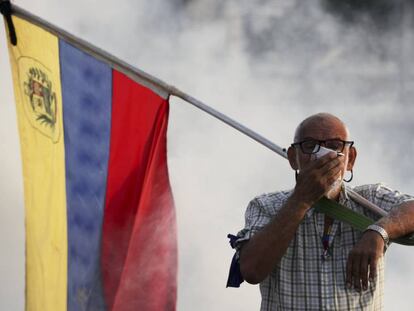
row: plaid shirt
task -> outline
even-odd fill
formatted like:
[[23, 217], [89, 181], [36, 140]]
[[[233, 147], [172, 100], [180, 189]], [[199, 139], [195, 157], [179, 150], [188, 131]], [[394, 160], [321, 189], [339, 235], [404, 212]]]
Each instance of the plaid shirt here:
[[[383, 310], [384, 268], [384, 262], [383, 257], [379, 260], [377, 277], [367, 291], [359, 292], [353, 289], [346, 289], [346, 263], [349, 252], [360, 238], [362, 233], [355, 230], [347, 224], [334, 220], [331, 230], [332, 238], [329, 239], [329, 256], [323, 256], [324, 250], [322, 239], [324, 228], [324, 214], [317, 213], [310, 209], [299, 226], [285, 254], [268, 277], [259, 284], [262, 298], [261, 311], [290, 310]], [[285, 203], [293, 191], [282, 191], [259, 196], [252, 200], [247, 208], [245, 216], [246, 223], [244, 229], [239, 232], [235, 247], [239, 252], [241, 243], [250, 239], [254, 234], [265, 226]], [[406, 201], [414, 199], [414, 197], [394, 191], [381, 184], [359, 186], [352, 189], [384, 210], [389, 211], [394, 207]], [[362, 207], [347, 196], [345, 187], [343, 187], [339, 203], [373, 219], [379, 219], [377, 215]]]

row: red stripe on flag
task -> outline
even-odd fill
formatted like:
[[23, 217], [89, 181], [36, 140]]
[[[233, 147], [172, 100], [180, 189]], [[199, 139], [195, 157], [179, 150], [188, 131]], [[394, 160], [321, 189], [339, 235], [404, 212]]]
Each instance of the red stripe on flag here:
[[120, 311], [127, 310], [157, 311], [162, 310], [175, 310], [176, 300], [177, 250], [176, 239], [176, 221], [168, 175], [166, 152], [166, 136], [169, 110], [168, 101], [163, 99], [148, 89], [131, 80], [124, 75], [113, 71], [113, 91], [111, 141], [102, 243], [102, 264], [105, 298], [108, 310]]

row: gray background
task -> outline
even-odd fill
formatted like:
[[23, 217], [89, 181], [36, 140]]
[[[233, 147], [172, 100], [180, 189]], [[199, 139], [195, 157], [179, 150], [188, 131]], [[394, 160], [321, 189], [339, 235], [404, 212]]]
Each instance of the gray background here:
[[[348, 124], [359, 152], [353, 184], [371, 183], [381, 181], [396, 189], [413, 193], [413, 165], [411, 160], [414, 149], [412, 133], [414, 66], [413, 11], [409, 1], [348, 1], [346, 6], [335, 0], [268, 0], [188, 0], [84, 1], [20, 0], [15, 3], [132, 64], [182, 89], [261, 133], [282, 146], [289, 146], [296, 124], [310, 114], [325, 111], [336, 114]], [[226, 236], [228, 232], [236, 233], [243, 225], [244, 209], [251, 198], [260, 193], [290, 188], [294, 185], [293, 173], [285, 160], [180, 100], [172, 98], [169, 134], [169, 164], [178, 217], [179, 243], [179, 281], [178, 310], [257, 310], [260, 302], [258, 287], [244, 284], [240, 289], [224, 289], [232, 251], [228, 246]], [[0, 142], [0, 310], [24, 310], [24, 221], [20, 153], [10, 71], [3, 27], [0, 32], [0, 77], [1, 81]], [[413, 269], [410, 265], [414, 258], [413, 249], [393, 244], [387, 254], [385, 300], [386, 310], [410, 310], [410, 295], [414, 288]]]

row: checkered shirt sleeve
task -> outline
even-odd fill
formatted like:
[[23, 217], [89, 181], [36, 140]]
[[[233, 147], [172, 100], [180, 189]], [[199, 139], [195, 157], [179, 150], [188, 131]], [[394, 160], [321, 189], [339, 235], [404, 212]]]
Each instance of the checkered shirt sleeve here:
[[236, 250], [239, 254], [240, 249], [244, 242], [248, 241], [251, 237], [269, 223], [286, 201], [290, 193], [291, 192], [285, 191], [283, 192], [273, 193], [261, 195], [256, 197], [250, 201], [247, 207], [245, 214], [245, 224], [244, 229], [238, 232], [237, 236], [238, 238], [236, 242]]

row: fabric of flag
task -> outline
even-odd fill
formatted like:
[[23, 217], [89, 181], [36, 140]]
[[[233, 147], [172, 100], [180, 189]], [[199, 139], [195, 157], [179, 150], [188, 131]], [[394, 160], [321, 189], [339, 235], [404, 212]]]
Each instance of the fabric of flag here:
[[9, 45], [14, 84], [23, 165], [26, 225], [26, 310], [52, 311], [67, 310], [175, 310], [177, 261], [176, 226], [172, 195], [168, 176], [166, 142], [169, 107], [167, 97], [118, 71], [102, 60], [96, 58], [40, 27], [22, 18], [12, 17], [18, 39], [17, 46]]

